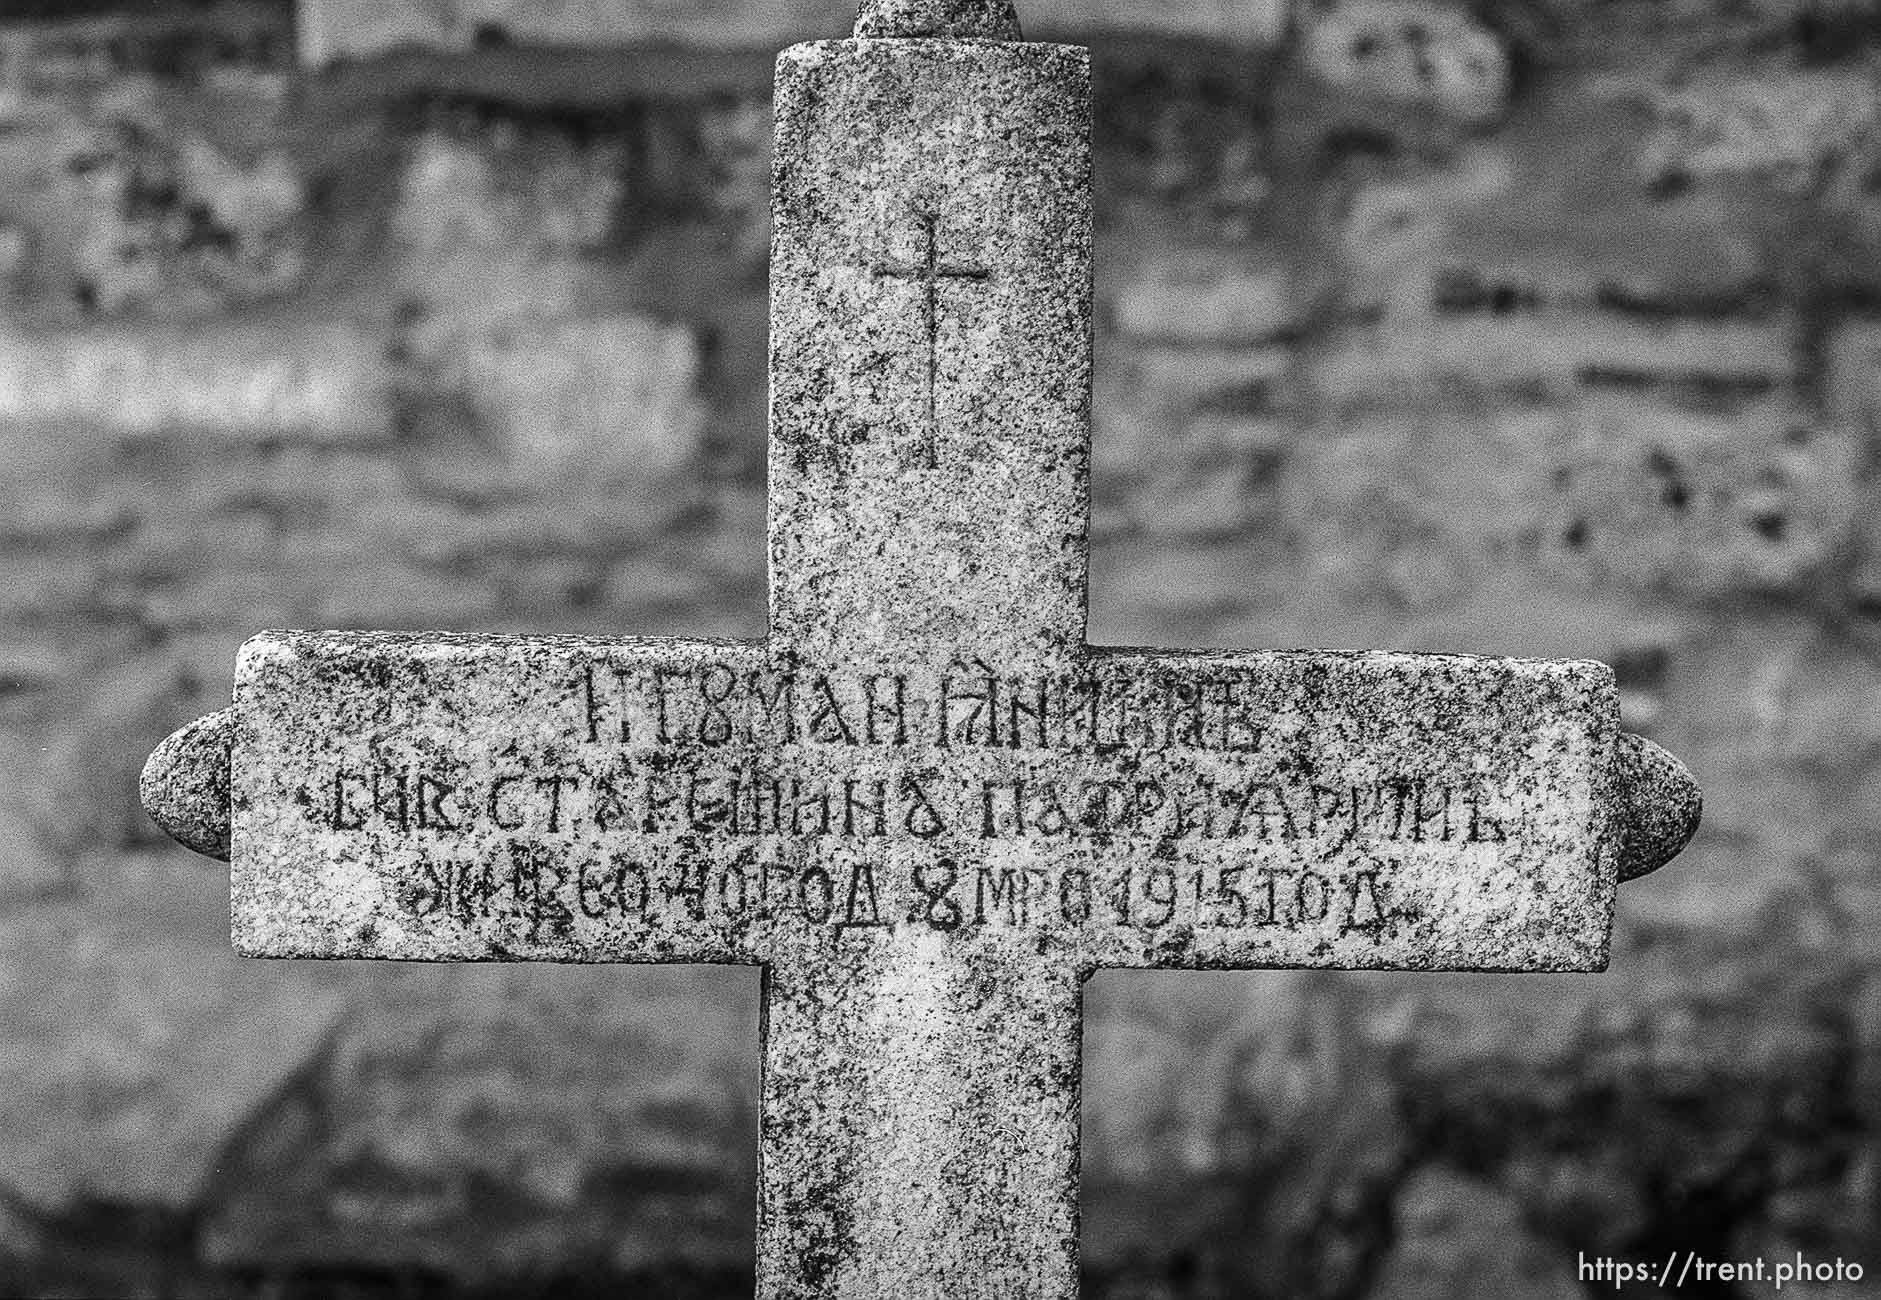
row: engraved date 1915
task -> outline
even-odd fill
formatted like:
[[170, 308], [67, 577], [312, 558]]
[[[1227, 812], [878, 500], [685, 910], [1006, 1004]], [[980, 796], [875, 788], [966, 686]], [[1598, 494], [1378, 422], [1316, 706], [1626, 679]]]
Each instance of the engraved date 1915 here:
[[676, 854], [662, 861], [624, 852], [570, 859], [523, 840], [480, 861], [423, 861], [402, 880], [397, 891], [402, 907], [414, 917], [447, 919], [469, 927], [493, 922], [523, 928], [531, 941], [569, 932], [582, 922], [677, 927], [702, 924], [736, 927], [764, 923], [856, 930], [919, 926], [942, 932], [993, 926], [1059, 930], [1116, 927], [1153, 932], [1177, 925], [1196, 930], [1330, 930], [1338, 934], [1381, 934], [1398, 914], [1389, 898], [1390, 863], [1311, 867], [1260, 862], [1193, 865], [1130, 863], [1110, 867], [985, 865], [935, 856], [896, 873], [866, 857], [834, 864], [769, 861], [750, 851], [720, 861]]

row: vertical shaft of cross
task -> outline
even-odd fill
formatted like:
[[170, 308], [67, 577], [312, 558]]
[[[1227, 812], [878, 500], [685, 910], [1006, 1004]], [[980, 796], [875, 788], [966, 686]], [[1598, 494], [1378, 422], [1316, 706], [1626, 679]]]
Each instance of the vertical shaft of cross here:
[[960, 942], [957, 936], [907, 931], [891, 937], [837, 939], [849, 949], [767, 969], [759, 1228], [759, 1300], [957, 1300], [967, 1297], [1073, 1300], [1077, 1294], [1077, 1180], [1081, 1030], [1079, 976], [1065, 963], [1045, 962], [1022, 935], [1003, 945]]
[[802, 659], [905, 668], [911, 646], [930, 656], [969, 644], [980, 654], [1071, 657], [1083, 645], [1091, 356], [1090, 60], [1081, 48], [985, 40], [874, 39], [815, 43], [787, 50], [778, 61], [771, 330], [771, 627], [773, 647]]
[[1016, 41], [1021, 39], [1020, 24], [1012, 0], [861, 0], [854, 34], [859, 38], [924, 38], [949, 37]]

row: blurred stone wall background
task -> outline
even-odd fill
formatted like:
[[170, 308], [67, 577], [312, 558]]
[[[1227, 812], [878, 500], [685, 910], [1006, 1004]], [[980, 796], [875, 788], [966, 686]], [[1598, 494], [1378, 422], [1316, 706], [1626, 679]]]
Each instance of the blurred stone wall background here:
[[[1628, 722], [1689, 760], [1709, 797], [1704, 831], [1673, 868], [1622, 893], [1613, 973], [1601, 978], [1104, 975], [1091, 991], [1086, 1122], [1088, 1294], [1098, 1297], [1576, 1297], [1578, 1254], [1859, 1258], [1871, 1281], [1811, 1295], [1881, 1296], [1881, 482], [1881, 8], [1869, 0], [1033, 0], [1034, 31], [1091, 41], [1100, 74], [1100, 326], [1093, 634], [1100, 642], [1393, 648], [1600, 657], [1619, 666]], [[0, 9], [0, 1292], [212, 1296], [548, 1294], [750, 1295], [757, 983], [749, 971], [266, 965], [228, 956], [224, 879], [148, 827], [134, 800], [140, 760], [172, 728], [225, 702], [235, 646], [261, 626], [761, 634], [768, 76], [775, 46], [846, 30], [842, 0], [338, 0], [11, 4]]]

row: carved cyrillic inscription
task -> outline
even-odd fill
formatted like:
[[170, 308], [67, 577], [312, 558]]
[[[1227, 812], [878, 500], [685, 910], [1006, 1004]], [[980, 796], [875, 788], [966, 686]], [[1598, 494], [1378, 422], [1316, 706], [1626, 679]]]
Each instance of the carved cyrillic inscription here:
[[513, 841], [479, 858], [423, 859], [404, 877], [398, 902], [414, 918], [442, 917], [467, 926], [496, 920], [519, 926], [530, 941], [571, 932], [583, 920], [648, 926], [790, 924], [842, 931], [917, 926], [945, 933], [989, 927], [1050, 931], [1102, 925], [1156, 932], [1175, 927], [1191, 931], [1328, 930], [1339, 935], [1381, 933], [1402, 915], [1391, 900], [1386, 861], [1350, 867], [1286, 867], [1234, 862], [1177, 867], [1166, 863], [995, 865], [941, 857], [894, 869], [866, 856], [833, 865], [766, 856], [750, 847], [722, 860], [685, 851], [564, 855], [530, 841]]
[[[407, 738], [439, 734], [393, 721], [334, 748], [303, 790], [299, 811], [310, 830], [368, 839], [391, 905], [413, 922], [461, 927], [499, 944], [572, 942], [591, 931], [640, 936], [644, 944], [708, 936], [745, 952], [755, 931], [782, 928], [834, 936], [913, 927], [938, 933], [1012, 929], [1058, 935], [1108, 933], [1124, 943], [1254, 943], [1264, 934], [1360, 945], [1393, 941], [1425, 905], [1422, 881], [1439, 861], [1487, 864], [1526, 849], [1531, 830], [1517, 767], [1495, 754], [1420, 748], [1416, 767], [1305, 665], [1294, 676], [1256, 664], [1151, 666], [1103, 659], [1070, 673], [1009, 672], [971, 658], [907, 671], [836, 671], [753, 657], [624, 663], [602, 656], [574, 660], [564, 677], [530, 685], [511, 722], [456, 750]], [[414, 693], [411, 710], [455, 711], [451, 697]]]
[[1094, 752], [1183, 749], [1246, 753], [1260, 750], [1266, 730], [1257, 682], [1245, 674], [1153, 675], [1141, 680], [1095, 674], [1059, 675], [1004, 674], [979, 662], [961, 662], [940, 673], [841, 674], [773, 668], [753, 669], [729, 663], [645, 670], [589, 666], [571, 696], [571, 719], [590, 743], [700, 747], [804, 745], [910, 748], [989, 748]]
[[336, 769], [315, 817], [325, 829], [434, 837], [455, 831], [743, 838], [1050, 840], [1236, 841], [1316, 844], [1330, 852], [1353, 842], [1462, 844], [1501, 843], [1510, 833], [1485, 787], [1442, 784], [1411, 777], [1356, 784], [1289, 783], [1257, 775], [1214, 775], [1166, 765], [1160, 777], [1087, 769], [1065, 776], [1054, 766], [1037, 775], [982, 777], [939, 766], [847, 776], [820, 768], [786, 776], [774, 765], [739, 767], [620, 763], [595, 769], [503, 771], [495, 776], [414, 768]]

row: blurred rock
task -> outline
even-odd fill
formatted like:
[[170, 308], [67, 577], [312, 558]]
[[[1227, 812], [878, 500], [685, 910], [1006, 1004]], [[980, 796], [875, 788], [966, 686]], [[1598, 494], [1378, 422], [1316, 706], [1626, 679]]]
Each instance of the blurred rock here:
[[[1842, 827], [1831, 838], [1819, 861], [1811, 863], [1821, 874], [1808, 882], [1824, 891], [1820, 902], [1828, 912], [1829, 939], [1825, 946], [1847, 959], [1854, 970], [1865, 972], [1881, 966], [1881, 836], [1865, 823]], [[1874, 1033], [1881, 1029], [1873, 1018], [1877, 1009], [1870, 976], [1860, 975], [1866, 993], [1858, 993], [1850, 1008], [1860, 1053], [1872, 1054], [1875, 1048]], [[1863, 796], [1871, 792], [1872, 777], [1861, 786]], [[1881, 1098], [1881, 1094], [1870, 1092], [1866, 1096]]]
[[133, 672], [97, 665], [76, 688], [60, 693], [57, 727], [33, 756], [32, 779], [25, 784], [27, 814], [38, 825], [45, 849], [68, 864], [99, 855], [101, 850], [168, 844], [143, 812], [136, 793], [144, 761], [166, 736], [199, 714], [191, 709], [198, 696], [188, 671], [154, 654]]
[[184, 428], [202, 433], [246, 435], [295, 433], [344, 438], [383, 431], [388, 420], [383, 396], [388, 377], [379, 342], [350, 322], [265, 327], [206, 327], [164, 334], [114, 327], [74, 331], [0, 331], [0, 418], [28, 424], [89, 425], [124, 434], [159, 433]]
[[1280, 509], [1310, 568], [1324, 580], [1395, 602], [1421, 606], [1465, 597], [1499, 555], [1516, 551], [1535, 528], [1536, 512], [1543, 507], [1532, 448], [1548, 438], [1549, 414], [1512, 407], [1485, 410], [1434, 396], [1419, 402], [1406, 392], [1401, 404], [1355, 407], [1341, 421], [1321, 424], [1290, 455], [1279, 488]]
[[454, 132], [427, 130], [411, 144], [393, 222], [410, 255], [422, 258], [449, 257], [469, 249], [527, 250], [537, 254], [578, 252], [599, 245], [609, 236], [623, 201], [625, 161], [621, 141], [606, 135], [589, 139], [530, 117], [517, 115]]
[[658, 484], [695, 460], [706, 414], [696, 392], [700, 360], [697, 340], [689, 329], [632, 315], [588, 320], [508, 319], [463, 341], [464, 351], [449, 361], [444, 377], [462, 385], [479, 416], [490, 421], [512, 458], [530, 477], [549, 480], [599, 477], [619, 486]]
[[1384, 1300], [1577, 1300], [1585, 1294], [1577, 1281], [1574, 1261], [1555, 1247], [1544, 1243], [1525, 1227], [1518, 1205], [1492, 1186], [1434, 1167], [1414, 1176], [1399, 1193], [1395, 1215], [1396, 1239], [1370, 1294]]
[[688, 326], [631, 315], [592, 317], [575, 314], [568, 298], [570, 264], [512, 262], [498, 258], [447, 282], [440, 301], [413, 305], [408, 328], [396, 346], [400, 364], [394, 420], [403, 453], [428, 487], [449, 496], [475, 500], [517, 489], [570, 494], [622, 519], [636, 518], [641, 534], [657, 529], [670, 514], [675, 476], [697, 464], [708, 414], [698, 389], [702, 357], [698, 337]]
[[1119, 292], [1114, 303], [1115, 329], [1125, 338], [1165, 343], [1216, 346], [1264, 343], [1285, 332], [1296, 318], [1292, 292], [1283, 271], [1274, 267], [1250, 267], [1241, 259], [1207, 251], [1189, 251], [1141, 266], [1136, 279]]
[[681, 1262], [702, 1268], [746, 1266], [753, 1252], [757, 1093], [756, 980], [746, 973], [706, 968], [549, 967], [366, 970], [351, 976], [354, 1009], [323, 1064], [262, 1112], [211, 1199], [204, 1249], [222, 1264], [277, 1267], [331, 1259], [421, 1266], [463, 1279], [523, 1275], [576, 1266], [622, 1271]]
[[1785, 398], [1711, 402], [1701, 396], [1680, 401], [1676, 379], [1658, 400], [1643, 400], [1638, 383], [1624, 377], [1605, 391], [1590, 392], [1574, 414], [1575, 442], [1564, 449], [1552, 550], [1564, 563], [1596, 565], [1615, 578], [1662, 590], [1675, 587], [1701, 595], [1747, 590], [1780, 591], [1806, 588], [1843, 548], [1856, 506], [1853, 485], [1861, 444], [1846, 428], [1820, 424]]
[[[1683, 667], [1670, 684], [1668, 704], [1680, 717], [1679, 729], [1705, 747], [1722, 781], [1775, 782], [1792, 773], [1826, 798], [1834, 798], [1832, 783], [1869, 770], [1881, 755], [1881, 648], [1848, 637], [1809, 618], [1775, 613], [1718, 621], [1679, 652]], [[1719, 824], [1738, 828], [1769, 827], [1788, 817], [1784, 809], [1758, 806], [1755, 792], [1732, 787], [1734, 796], [1720, 811]]]
[[68, 891], [74, 886], [70, 866], [22, 809], [0, 803], [0, 908], [21, 908]]
[[1621, 1257], [1641, 1225], [1649, 1216], [1648, 1193], [1635, 1179], [1623, 1151], [1604, 1147], [1581, 1157], [1536, 1152], [1512, 1157], [1501, 1172], [1501, 1182], [1508, 1190], [1508, 1198], [1535, 1224], [1544, 1225], [1554, 1243], [1573, 1243], [1578, 1253]]
[[316, 65], [344, 57], [358, 57], [409, 45], [465, 50], [480, 42], [591, 45], [689, 41], [720, 45], [779, 45], [817, 37], [846, 36], [855, 19], [842, 0], [787, 0], [758, 7], [735, 0], [706, 0], [679, 8], [649, 0], [610, 3], [600, 0], [548, 3], [543, 0], [448, 0], [438, 4], [385, 6], [358, 0], [317, 0], [303, 8], [301, 27], [302, 59]]
[[[1103, 1273], [1124, 1269], [1132, 1259], [1186, 1259], [1205, 1278], [1261, 1278], [1272, 1294], [1309, 1298], [1349, 1295], [1371, 1262], [1372, 1228], [1407, 1153], [1388, 1083], [1374, 1055], [1358, 1042], [1351, 997], [1342, 983], [1296, 972], [1256, 975], [1100, 975], [1093, 983], [1088, 1010], [1084, 1164], [1087, 1263]], [[1205, 980], [1218, 990], [1207, 1000], [1193, 996]]]
[[1881, 428], [1881, 321], [1857, 321], [1842, 322], [1829, 342], [1827, 409], [1833, 419], [1871, 431]]
[[[1854, 1032], [1855, 1069], [1850, 1089], [1870, 1133], [1881, 1132], [1881, 973], [1865, 977], [1850, 1006]], [[1881, 887], [1872, 887], [1866, 917], [1860, 922], [1865, 933], [1873, 933], [1868, 927], [1881, 912], [1881, 899], [1872, 898], [1872, 892], [1881, 892]], [[1875, 861], [1871, 858], [1867, 865], [1871, 877], [1881, 874]]]
[[1723, 830], [1708, 832], [1701, 830], [1680, 860], [1689, 869], [1663, 881], [1643, 880], [1624, 897], [1624, 914], [1632, 921], [1697, 934], [1728, 936], [1744, 942], [1769, 930], [1783, 901], [1796, 892], [1795, 855], [1748, 836]]
[[300, 286], [306, 267], [303, 244], [306, 191], [290, 155], [269, 134], [277, 105], [249, 102], [244, 110], [260, 123], [249, 140], [231, 141], [213, 120], [197, 121], [154, 79], [126, 75], [95, 96], [54, 90], [30, 97], [32, 111], [23, 113], [12, 149], [0, 149], [0, 174], [20, 191], [6, 207], [15, 262], [9, 274], [16, 294], [71, 320], [110, 316], [199, 317], [274, 300]]
[[1169, 472], [1271, 444], [1263, 429], [1282, 416], [1291, 361], [1284, 348], [1272, 345], [1252, 347], [1175, 346], [1146, 342], [1113, 351], [1100, 384], [1106, 399], [1101, 433], [1094, 434], [1093, 458], [1100, 467], [1132, 478], [1147, 472]]
[[1508, 98], [1510, 77], [1507, 57], [1493, 34], [1474, 21], [1463, 7], [1424, 0], [1310, 0], [1304, 7], [1304, 54], [1312, 71], [1342, 92], [1406, 104], [1431, 106], [1471, 123], [1486, 123], [1501, 115]]
[[1653, 102], [1655, 129], [1640, 155], [1641, 176], [1649, 186], [1662, 187], [1743, 174], [1760, 174], [1788, 188], [1806, 188], [1819, 182], [1827, 170], [1874, 159], [1881, 145], [1881, 75], [1868, 68], [1789, 71], [1771, 76], [1713, 75], [1656, 91]]
[[[1332, 404], [1362, 401], [1396, 393], [1418, 395], [1434, 388], [1478, 385], [1504, 396], [1518, 411], [1540, 397], [1573, 392], [1582, 385], [1615, 397], [1604, 406], [1628, 409], [1627, 391], [1678, 398], [1682, 384], [1700, 398], [1697, 414], [1707, 414], [1703, 398], [1730, 399], [1755, 407], [1757, 396], [1780, 392], [1793, 367], [1791, 330], [1782, 324], [1680, 322], [1656, 326], [1594, 313], [1542, 312], [1531, 315], [1497, 316], [1491, 313], [1399, 322], [1351, 334], [1308, 358], [1307, 376], [1319, 397]], [[1412, 296], [1406, 306], [1421, 315], [1423, 297]], [[1595, 400], [1589, 414], [1600, 414], [1604, 405]]]
[[[387, 7], [344, 0], [318, 0], [301, 11], [302, 57], [314, 65], [410, 45], [460, 50], [491, 42], [597, 45], [688, 42], [727, 46], [779, 46], [803, 40], [847, 37], [854, 22], [854, 8], [844, 0], [788, 0], [757, 6], [738, 0], [710, 0], [679, 7], [653, 0], [604, 3], [600, 0], [448, 0], [440, 5]], [[1082, 35], [1105, 30], [1169, 30], [1246, 43], [1267, 43], [1279, 38], [1287, 15], [1283, 0], [1224, 0], [1176, 13], [1150, 0], [1035, 0], [1024, 15], [1029, 36]]]
[[313, 1059], [341, 1009], [317, 969], [238, 962], [227, 948], [226, 880], [179, 848], [170, 852], [92, 858], [84, 863], [85, 895], [9, 912], [0, 924], [0, 1186], [44, 1212], [58, 1212], [87, 1201], [183, 1208], [195, 1204], [218, 1174], [225, 1149], [259, 1108]]
[[1817, 1180], [1822, 1125], [1834, 1122], [1846, 1039], [1824, 1007], [1835, 996], [1833, 971], [1791, 972], [1781, 956], [1748, 956], [1715, 939], [1699, 949], [1708, 955], [1702, 972], [1684, 965], [1693, 945], [1630, 945], [1619, 958], [1632, 977], [1624, 986], [1548, 979], [1526, 988], [1468, 978], [1426, 981], [1417, 991], [1431, 1008], [1404, 1026], [1405, 1091], [1412, 1131], [1437, 1156], [1490, 1172], [1520, 1198], [1526, 1218], [1578, 1251], [1596, 1242], [1636, 1242], [1645, 1223], [1675, 1241], [1699, 1237], [1710, 1213], [1747, 1217], [1787, 1180]]
[[[1881, 323], [1853, 323], [1838, 329], [1830, 344], [1825, 402], [1835, 419], [1872, 447], [1881, 436]], [[1869, 612], [1881, 611], [1881, 476], [1870, 463], [1857, 480], [1858, 508], [1851, 532], [1848, 572], [1849, 596]]]
[[1281, 39], [1289, 14], [1289, 0], [1213, 0], [1208, 4], [1172, 8], [1156, 0], [1028, 0], [1021, 16], [1030, 39], [1085, 36], [1106, 31], [1168, 32], [1191, 36], [1206, 36], [1242, 45], [1265, 45]]

